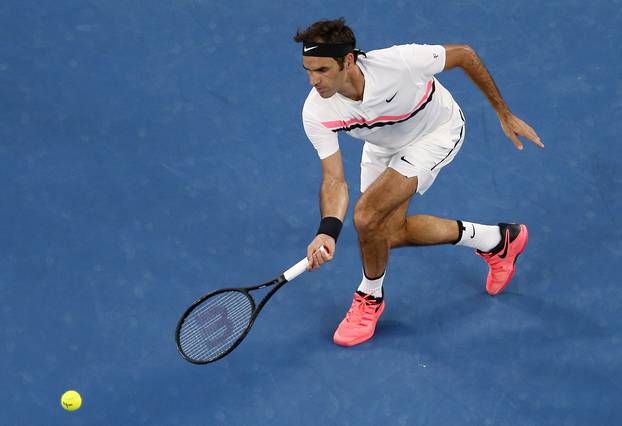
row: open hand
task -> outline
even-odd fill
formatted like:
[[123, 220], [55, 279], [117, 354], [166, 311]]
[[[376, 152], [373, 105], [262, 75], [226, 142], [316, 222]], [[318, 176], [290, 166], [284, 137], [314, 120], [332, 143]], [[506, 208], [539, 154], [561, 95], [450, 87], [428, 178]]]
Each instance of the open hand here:
[[542, 149], [544, 145], [541, 141], [535, 130], [519, 118], [509, 112], [508, 114], [499, 116], [502, 129], [509, 139], [513, 142], [517, 149], [523, 150], [524, 146], [518, 137], [521, 136], [531, 141]]

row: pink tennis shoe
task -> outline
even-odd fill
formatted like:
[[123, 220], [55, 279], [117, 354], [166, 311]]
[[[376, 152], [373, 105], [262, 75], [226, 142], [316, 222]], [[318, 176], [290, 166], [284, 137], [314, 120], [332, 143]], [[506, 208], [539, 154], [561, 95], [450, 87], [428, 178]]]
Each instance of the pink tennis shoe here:
[[515, 271], [515, 264], [518, 257], [524, 250], [528, 241], [528, 231], [526, 225], [520, 224], [508, 224], [500, 223], [499, 225], [502, 237], [500, 244], [490, 252], [482, 252], [476, 249], [476, 253], [486, 261], [489, 266], [489, 270], [486, 283], [486, 290], [491, 295], [496, 295], [502, 292], [509, 283], [513, 276]]
[[384, 310], [385, 305], [384, 301], [379, 302], [377, 299], [370, 295], [357, 291], [354, 295], [352, 304], [344, 319], [340, 323], [334, 334], [333, 339], [336, 344], [342, 346], [353, 346], [366, 341], [372, 338], [374, 334], [377, 322]]

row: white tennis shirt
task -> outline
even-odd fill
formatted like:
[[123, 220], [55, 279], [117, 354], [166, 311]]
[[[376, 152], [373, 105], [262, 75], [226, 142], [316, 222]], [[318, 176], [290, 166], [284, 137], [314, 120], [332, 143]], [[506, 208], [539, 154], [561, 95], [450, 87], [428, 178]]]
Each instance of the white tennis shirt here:
[[342, 131], [357, 139], [367, 141], [381, 151], [387, 153], [396, 152], [448, 121], [458, 106], [449, 92], [434, 78], [434, 74], [441, 72], [445, 65], [445, 48], [440, 45], [407, 44], [368, 52], [367, 57], [359, 56], [356, 62], [365, 77], [363, 101], [355, 101], [338, 93], [324, 100], [312, 87], [303, 107], [303, 123], [306, 134], [322, 160], [339, 150], [338, 133]]

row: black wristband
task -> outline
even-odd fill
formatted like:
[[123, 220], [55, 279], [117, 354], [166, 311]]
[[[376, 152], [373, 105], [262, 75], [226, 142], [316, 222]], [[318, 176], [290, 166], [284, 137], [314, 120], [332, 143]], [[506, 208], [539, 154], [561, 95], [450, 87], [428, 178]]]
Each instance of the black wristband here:
[[328, 216], [330, 217], [324, 217], [321, 221], [316, 235], [323, 234], [330, 235], [336, 242], [339, 235], [343, 224], [341, 220], [335, 217]]

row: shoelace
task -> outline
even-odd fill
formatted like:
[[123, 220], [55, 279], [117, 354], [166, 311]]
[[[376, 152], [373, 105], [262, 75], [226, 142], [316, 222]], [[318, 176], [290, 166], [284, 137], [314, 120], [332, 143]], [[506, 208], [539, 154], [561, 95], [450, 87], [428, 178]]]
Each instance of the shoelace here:
[[372, 297], [370, 296], [363, 297], [356, 293], [352, 304], [350, 309], [346, 315], [346, 321], [350, 323], [361, 324], [365, 320], [372, 319], [368, 317], [366, 319], [366, 314], [374, 314], [376, 310], [378, 305]]

